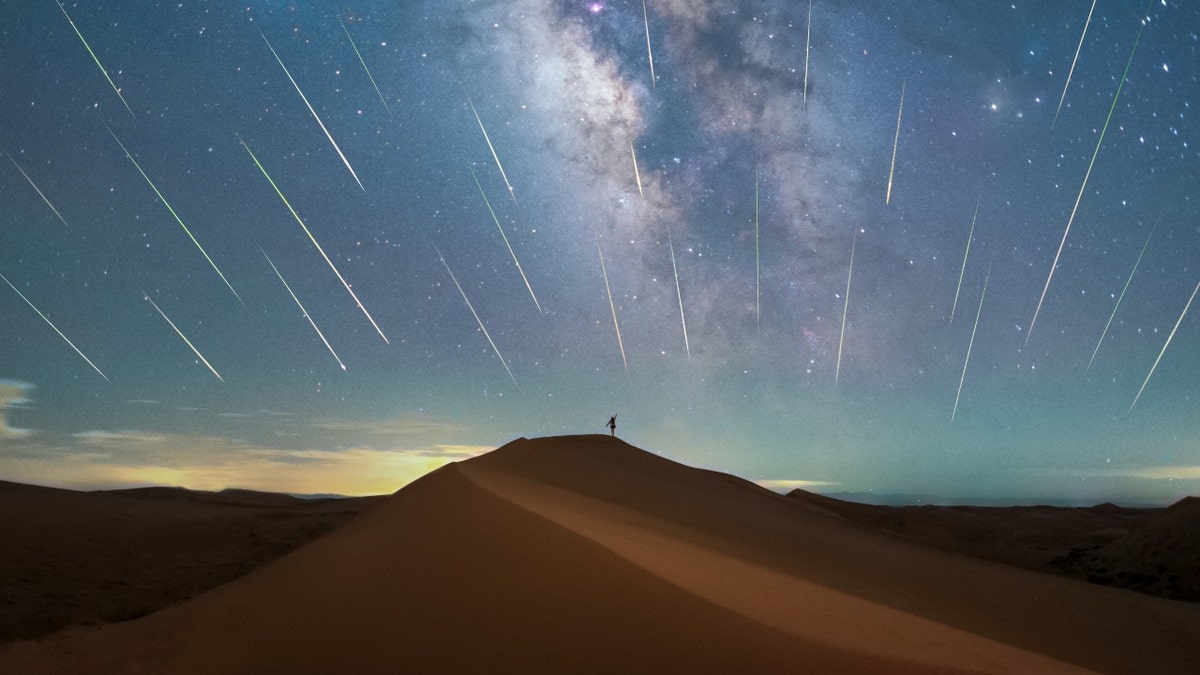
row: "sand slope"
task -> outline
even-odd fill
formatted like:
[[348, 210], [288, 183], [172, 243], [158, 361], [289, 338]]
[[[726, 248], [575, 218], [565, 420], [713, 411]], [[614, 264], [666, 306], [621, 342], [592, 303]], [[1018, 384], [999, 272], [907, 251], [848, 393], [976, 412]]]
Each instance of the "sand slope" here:
[[1019, 570], [905, 544], [730, 476], [683, 467], [602, 435], [514, 441], [493, 453], [444, 468], [417, 481], [349, 523], [264, 568], [185, 603], [129, 623], [64, 633], [40, 643], [20, 643], [0, 651], [1, 672], [823, 672], [1079, 672], [1080, 667], [1107, 672], [1185, 672], [1200, 660], [1200, 608]]
[[951, 505], [887, 506], [850, 502], [795, 489], [787, 497], [836, 514], [854, 522], [892, 533], [914, 542], [1011, 565], [1178, 600], [1200, 603], [1200, 499], [1191, 496], [1165, 508], [1130, 508], [1107, 504], [1087, 507], [1027, 506], [988, 507]]
[[170, 487], [88, 492], [41, 487], [0, 481], [0, 642], [43, 636], [70, 625], [129, 620], [235, 579], [344, 522], [379, 498], [304, 500], [284, 495], [235, 490], [200, 492]]

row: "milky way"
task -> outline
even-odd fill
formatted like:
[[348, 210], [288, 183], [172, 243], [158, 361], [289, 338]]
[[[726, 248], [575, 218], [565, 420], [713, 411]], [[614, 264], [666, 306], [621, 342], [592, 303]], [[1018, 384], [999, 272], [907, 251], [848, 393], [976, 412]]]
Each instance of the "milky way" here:
[[[1200, 9], [1185, 3], [1098, 3], [936, 3], [635, 0], [522, 0], [374, 3], [338, 10], [323, 3], [195, 3], [140, 9], [21, 0], [1, 9], [0, 152], [0, 271], [19, 291], [0, 286], [0, 478], [85, 486], [154, 482], [342, 492], [392, 489], [432, 466], [523, 435], [599, 432], [614, 412], [626, 439], [675, 458], [764, 480], [812, 481], [831, 490], [933, 493], [957, 497], [1168, 499], [1200, 488], [1200, 324], [1189, 314], [1171, 331], [1200, 276], [1195, 180], [1200, 154], [1191, 105], [1200, 92]], [[222, 373], [219, 381], [143, 299], [149, 295]], [[347, 482], [322, 488], [320, 472]]]

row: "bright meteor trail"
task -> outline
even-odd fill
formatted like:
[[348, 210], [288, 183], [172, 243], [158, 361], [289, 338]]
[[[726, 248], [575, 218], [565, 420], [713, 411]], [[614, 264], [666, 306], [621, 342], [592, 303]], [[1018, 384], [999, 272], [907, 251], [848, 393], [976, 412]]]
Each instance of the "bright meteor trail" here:
[[1189, 299], [1150, 370], [1142, 384], [1130, 407], [1128, 412], [1132, 412], [1150, 379], [1154, 373], [1166, 350], [1170, 344], [1200, 288], [1200, 282], [1194, 289]]
[[132, 110], [100, 61], [67, 12], [62, 3], [56, 1], [57, 3], [73, 29], [100, 70], [131, 116], [135, 119], [137, 119]]
[[306, 106], [349, 171], [360, 188], [365, 192], [364, 188], [356, 173], [317, 113], [308, 100], [282, 61], [265, 35], [264, 33], [262, 36], [271, 52], [302, 99]]
[[468, 97], [468, 102], [480, 128], [490, 151], [508, 190], [515, 204], [517, 203], [514, 190], [508, 179], [488, 134], [474, 105], [472, 100]]
[[974, 342], [985, 295], [992, 268], [992, 263], [990, 262], [983, 286], [971, 335], [960, 379], [952, 412], [951, 425], [954, 422], [968, 365]]
[[116, 141], [126, 156], [133, 164], [168, 210], [219, 276], [240, 303], [244, 304], [240, 296], [198, 241], [193, 234], [136, 160], [111, 129], [105, 123], [105, 127]]
[[616, 313], [602, 252], [598, 235], [596, 237], [596, 243], [607, 295], [609, 302], [619, 347], [626, 373], [629, 380], [630, 374]]
[[390, 342], [362, 303], [310, 231], [246, 143], [239, 136], [239, 141], [249, 154], [251, 158], [304, 231], [312, 243], [339, 279], [358, 307], [368, 319], [377, 332], [386, 343]]
[[297, 305], [300, 309], [304, 317], [309, 323], [338, 363], [342, 370], [345, 371], [346, 367], [323, 334], [317, 326], [290, 286], [284, 278], [268, 255], [259, 247], [267, 261]]
[[107, 376], [71, 341], [14, 285], [0, 273], [0, 278], [11, 288], [65, 341], [78, 354], [98, 373], [107, 381]]
[[677, 294], [680, 312], [685, 348], [689, 361], [690, 359], [690, 347], [680, 285], [679, 278], [670, 226], [668, 223], [667, 230], [669, 247]]
[[520, 389], [520, 386], [494, 341], [493, 341], [462, 287], [453, 273], [440, 250], [435, 243], [434, 247], [438, 254], [440, 260], [452, 279], [475, 319], [480, 329], [483, 333], [515, 385]]
[[639, 193], [639, 196], [644, 198], [643, 188], [640, 176], [640, 172], [637, 159], [636, 150], [631, 140], [630, 142], [630, 146], [636, 182]]
[[1047, 292], [1057, 266], [1080, 203], [1110, 122], [1114, 112], [1144, 29], [1146, 24], [1143, 23], [1134, 42], [1126, 65], [1115, 93], [1103, 127], [1100, 134], [1062, 237], [1032, 319], [1026, 335], [1025, 343], [1027, 346], [1035, 324], [1041, 309]]
[[841, 325], [841, 330], [839, 339], [838, 352], [835, 371], [835, 387], [840, 379], [840, 369], [844, 340], [846, 321], [847, 316], [852, 275], [856, 244], [857, 232], [856, 230], [852, 238], [852, 247], [849, 265], [844, 302], [843, 315]]
[[18, 170], [21, 173], [42, 199], [64, 225], [71, 227], [63, 217], [42, 191], [32, 179], [16, 161], [11, 155], [6, 152], [6, 155]]
[[899, 104], [893, 150], [889, 172], [885, 204], [890, 204], [890, 198], [892, 191], [894, 172], [898, 146], [898, 141], [901, 128], [902, 113], [903, 109], [906, 85], [906, 80], [902, 85], [902, 89]]
[[973, 238], [973, 232], [975, 228], [981, 197], [977, 202], [963, 259], [960, 271], [960, 275], [949, 320], [952, 325], [961, 289], [963, 279], [971, 245]]
[[759, 214], [759, 168], [757, 151], [756, 149], [755, 168], [755, 243], [756, 265], [756, 302], [755, 306], [756, 312], [756, 327], [760, 325], [761, 319], [761, 268], [760, 245]]
[[1151, 231], [1129, 274], [1124, 286], [1115, 304], [1111, 314], [1092, 354], [1085, 372], [1090, 368], [1105, 338], [1117, 311], [1145, 252], [1156, 229], [1157, 225]]
[[191, 349], [204, 364], [220, 381], [224, 382], [223, 378], [199, 351], [174, 323], [152, 299], [148, 295], [144, 295], [144, 299], [149, 302], [162, 317]]
[[492, 207], [477, 177], [472, 168], [468, 164], [468, 168], [476, 184], [480, 191], [486, 206], [496, 225], [520, 275], [526, 286], [540, 314], [544, 314], [539, 302], [521, 266], [497, 216]]
[[387, 102], [365, 62], [353, 39], [339, 15], [338, 20], [346, 35], [352, 48], [376, 92], [390, 117], [392, 114]]
[[645, 0], [643, 0], [643, 14], [649, 65], [650, 72], [652, 83], [652, 88], [656, 88], [656, 78], [654, 70], [653, 56], [651, 46], [650, 36], [648, 22], [648, 15]]
[[1052, 125], [1052, 128], [1055, 125], [1060, 112], [1075, 69], [1076, 64], [1096, 5], [1096, 0], [1093, 1], [1083, 28], [1079, 42], [1068, 73]]

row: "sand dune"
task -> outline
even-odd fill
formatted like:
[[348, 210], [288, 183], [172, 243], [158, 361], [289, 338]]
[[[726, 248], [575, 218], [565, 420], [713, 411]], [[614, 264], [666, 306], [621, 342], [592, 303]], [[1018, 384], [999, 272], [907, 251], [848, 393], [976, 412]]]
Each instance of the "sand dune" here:
[[896, 534], [907, 540], [1002, 563], [1178, 600], [1200, 603], [1200, 499], [1188, 497], [1166, 508], [1129, 508], [1106, 504], [1088, 507], [1025, 506], [992, 507], [931, 505], [913, 506], [881, 506], [844, 501], [795, 489], [787, 496], [857, 523]]
[[819, 507], [772, 493], [740, 479], [679, 465], [602, 435], [515, 441], [487, 455], [442, 468], [401, 490], [347, 524], [257, 571], [186, 602], [132, 622], [66, 632], [40, 642], [21, 642], [0, 650], [0, 672], [814, 672], [1189, 672], [1200, 659], [1200, 607], [1006, 567], [920, 546], [861, 528]]
[[302, 500], [290, 496], [240, 490], [202, 492], [173, 488], [149, 488], [88, 492], [41, 487], [0, 481], [0, 644], [17, 639], [41, 637], [66, 626], [128, 620], [185, 599], [243, 575], [344, 522], [379, 498], [332, 500]]

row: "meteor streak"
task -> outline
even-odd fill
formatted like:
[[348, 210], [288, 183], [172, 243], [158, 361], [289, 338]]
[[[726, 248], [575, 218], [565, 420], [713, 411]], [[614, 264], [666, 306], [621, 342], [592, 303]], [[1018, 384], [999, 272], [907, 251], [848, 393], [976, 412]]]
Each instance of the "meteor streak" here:
[[246, 143], [239, 136], [239, 141], [249, 154], [251, 158], [304, 231], [323, 258], [334, 272], [354, 301], [357, 307], [361, 310], [384, 341], [391, 344], [344, 278], [289, 202]]
[[208, 361], [182, 332], [174, 323], [148, 295], [144, 293], [144, 299], [148, 301], [154, 308], [175, 331], [192, 350], [196, 355], [204, 364], [220, 381], [225, 382], [221, 376]]
[[812, 0], [809, 0], [808, 9], [808, 14], [806, 28], [806, 39], [805, 56], [804, 79], [802, 99], [805, 110], [807, 105], [807, 96], [809, 65], [809, 59], [811, 39], [811, 27], [812, 5]]
[[1119, 308], [1121, 302], [1128, 288], [1144, 254], [1149, 244], [1157, 225], [1156, 225], [1148, 236], [1144, 245], [1131, 270], [1123, 288], [1116, 302], [1104, 329], [1089, 361], [1088, 367], [1084, 372], [1090, 368], [1113, 320]]
[[47, 205], [64, 225], [71, 227], [63, 217], [38, 186], [34, 182], [32, 179], [23, 169], [10, 154], [6, 152], [6, 155], [18, 170], [35, 190]]
[[855, 231], [852, 240], [852, 246], [844, 302], [843, 316], [841, 324], [838, 353], [835, 371], [835, 387], [839, 381], [846, 322], [846, 317], [848, 312], [849, 297], [851, 282], [856, 243], [857, 231]]
[[98, 373], [107, 381], [111, 382], [103, 372], [72, 342], [15, 286], [4, 275], [0, 274], [0, 278], [23, 299], [58, 335]]
[[971, 354], [983, 303], [990, 274], [994, 260], [994, 253], [985, 278], [985, 279], [970, 339], [958, 388], [952, 413], [951, 424], [955, 421], [957, 408], [961, 394], [969, 360]]
[[1153, 365], [1141, 386], [1130, 407], [1128, 412], [1132, 412], [1150, 379], [1154, 373], [1162, 357], [1173, 338], [1197, 293], [1200, 289], [1200, 282], [1194, 289], [1189, 299], [1167, 339]]
[[614, 326], [622, 358], [627, 376], [627, 380], [630, 379], [630, 373], [623, 344], [611, 291], [598, 235], [596, 235], [596, 243], [598, 252], [607, 294], [614, 323]]
[[635, 179], [639, 192], [639, 196], [644, 197], [643, 186], [640, 177], [640, 171], [638, 165], [636, 153], [632, 140], [631, 139], [630, 145], [635, 175]]
[[902, 85], [902, 90], [899, 105], [892, 157], [890, 166], [885, 204], [890, 204], [890, 198], [892, 190], [894, 171], [898, 146], [898, 142], [901, 126], [902, 113], [906, 86], [906, 80]]
[[961, 268], [951, 313], [949, 323], [952, 325], [959, 296], [971, 245], [981, 199], [981, 197], [977, 200], [977, 204], [973, 218]]
[[282, 275], [264, 250], [260, 246], [261, 251], [269, 264], [302, 312], [304, 317], [310, 324], [338, 363], [342, 370], [345, 371], [346, 367], [302, 304]]
[[434, 247], [438, 254], [439, 258], [443, 264], [477, 322], [480, 329], [483, 333], [515, 385], [520, 389], [520, 385], [515, 378], [508, 365], [477, 313], [474, 309], [461, 285], [453, 273], [441, 252], [435, 244]]
[[382, 94], [354, 41], [344, 23], [339, 16], [338, 20], [344, 31], [358, 59], [379, 97], [390, 117], [392, 114], [386, 100]]
[[469, 170], [479, 189], [486, 205], [490, 213], [517, 268], [540, 314], [544, 314], [528, 280], [502, 227], [479, 181], [472, 168], [468, 165]]
[[260, 32], [269, 49], [302, 99], [306, 106], [349, 171], [362, 191], [366, 192], [356, 173], [324, 124], [282, 61], [265, 35]]
[[73, 29], [112, 88], [127, 109], [132, 118], [137, 119], [132, 110], [100, 61], [67, 12], [62, 3], [56, 0], [57, 3]]
[[1096, 0], [1093, 1], [1087, 17], [1070, 69], [1068, 73], [1052, 125], [1052, 129], [1055, 125], [1063, 104], [1081, 49], [1083, 43], [1096, 5]]
[[1108, 127], [1114, 112], [1130, 67], [1145, 27], [1143, 22], [1136, 38], [1116, 91], [1083, 180], [1051, 267], [1028, 330], [1026, 336], [1025, 344], [1028, 345], [1035, 324], [1043, 304], [1047, 292], [1057, 266], [1068, 235], [1094, 165]]
[[468, 102], [476, 119], [495, 162], [510, 194], [515, 204], [517, 204], [515, 193], [511, 184], [508, 179], [488, 134], [476, 109], [470, 97], [468, 97]]
[[686, 353], [690, 361], [690, 347], [688, 337], [686, 321], [684, 310], [676, 261], [670, 227], [668, 223], [667, 229], [669, 246], [679, 305]]
[[656, 88], [656, 77], [654, 71], [653, 57], [651, 47], [650, 37], [648, 23], [648, 15], [645, 0], [643, 0], [643, 13], [647, 48], [649, 65], [652, 83], [652, 88]]
[[182, 228], [229, 289], [242, 304], [244, 304], [240, 296], [201, 245], [167, 200], [128, 150], [112, 130], [106, 123], [105, 127], [116, 141], [127, 157], [133, 164], [177, 222]]
[[759, 326], [761, 319], [761, 270], [760, 247], [759, 224], [759, 168], [757, 150], [756, 151], [755, 176], [755, 242], [756, 264], [756, 327]]

